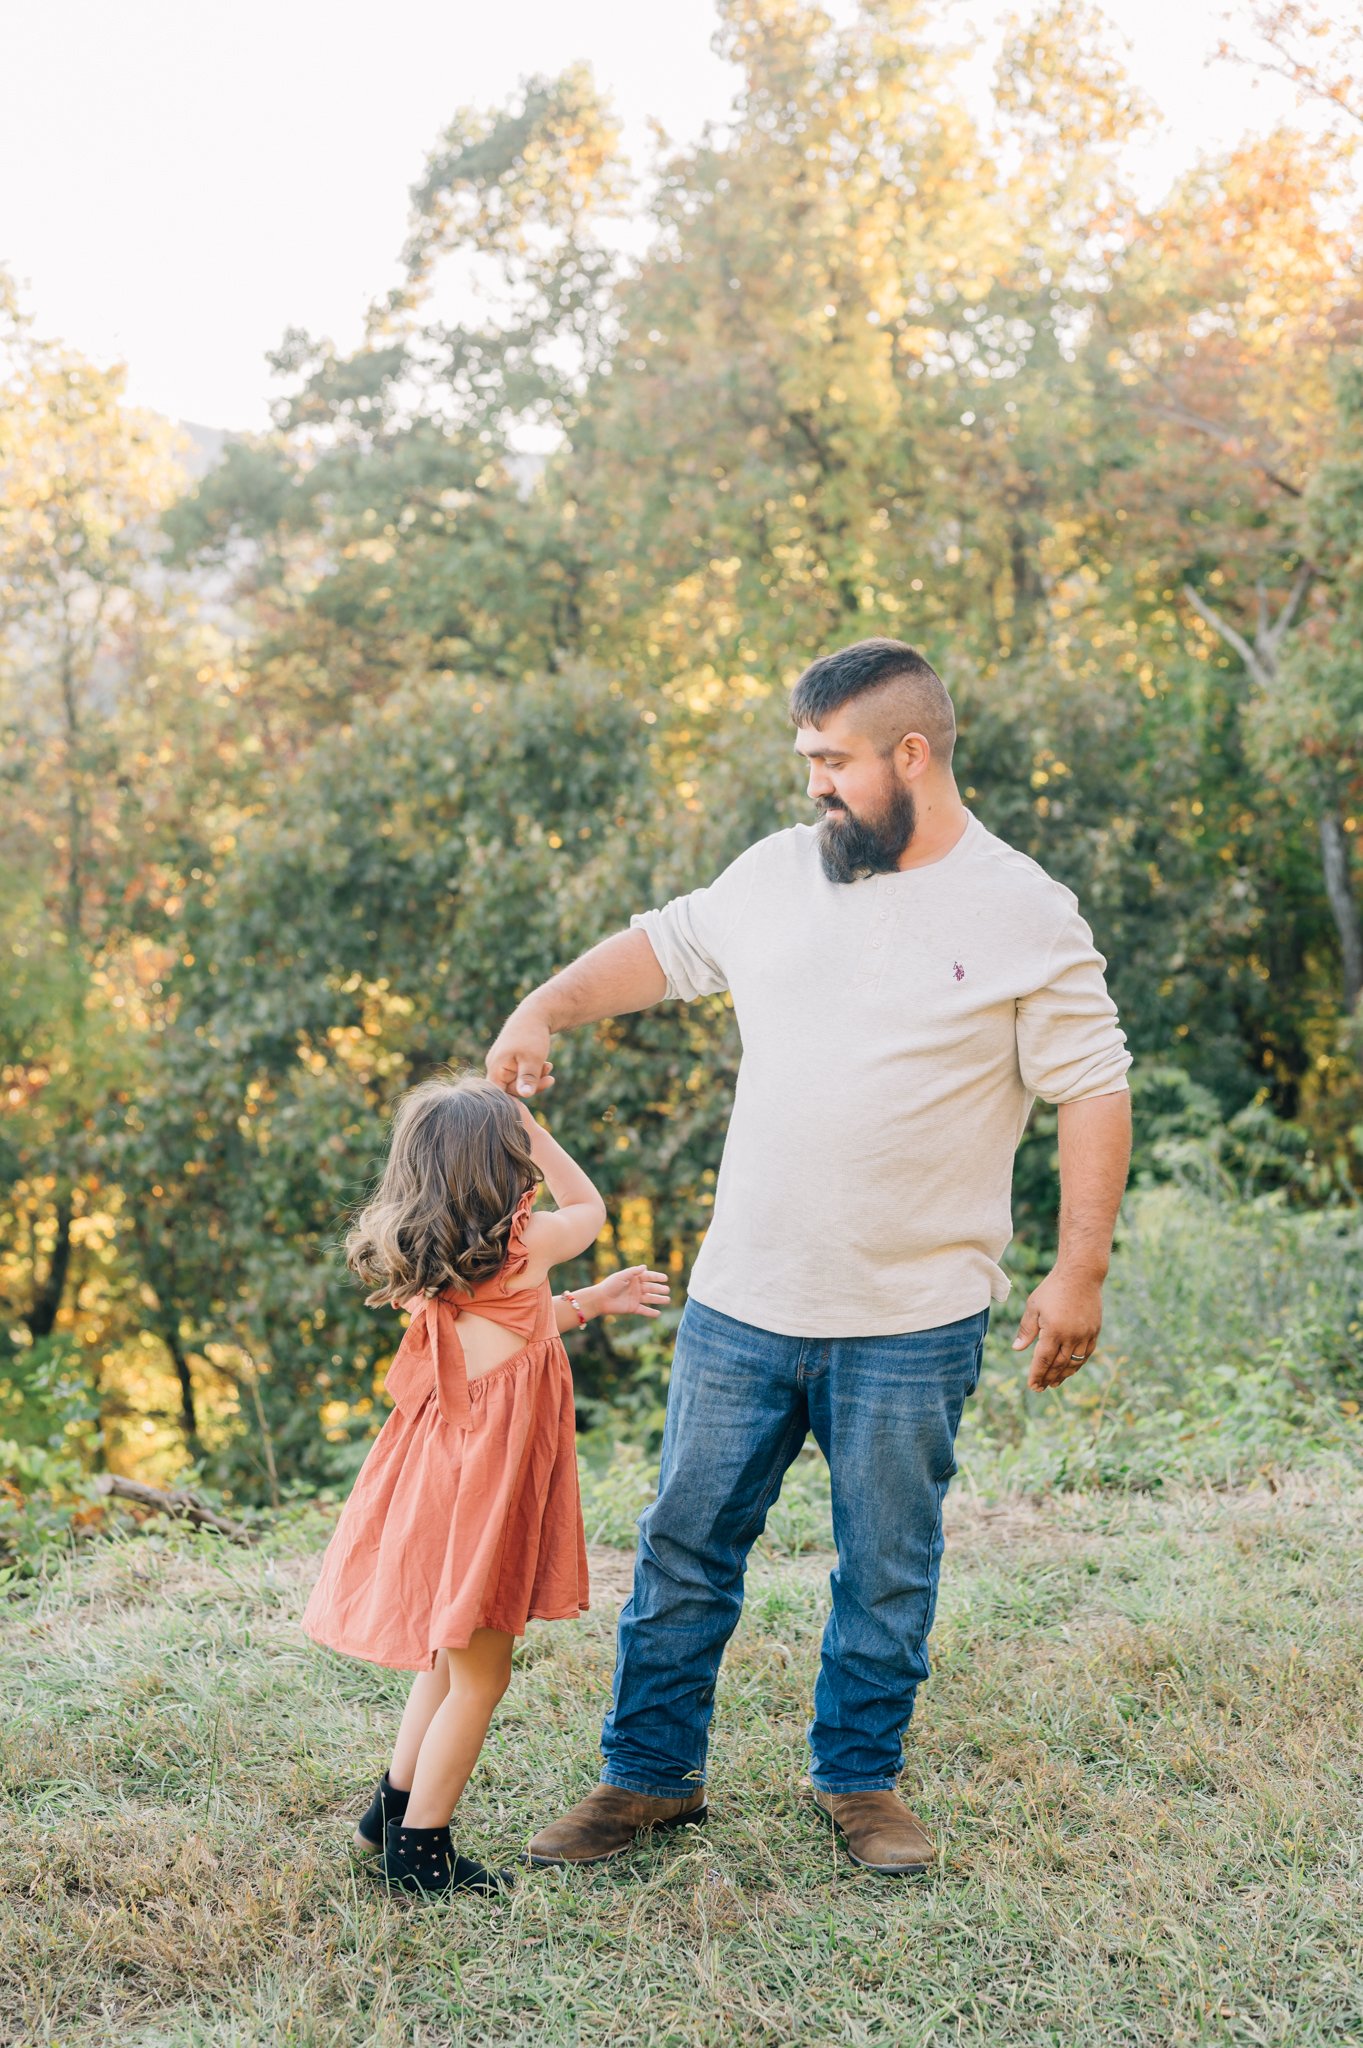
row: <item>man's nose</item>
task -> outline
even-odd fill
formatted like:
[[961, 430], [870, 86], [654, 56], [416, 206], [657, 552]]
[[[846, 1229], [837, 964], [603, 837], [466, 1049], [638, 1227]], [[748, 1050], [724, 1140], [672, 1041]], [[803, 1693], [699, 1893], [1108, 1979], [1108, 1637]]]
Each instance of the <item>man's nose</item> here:
[[808, 783], [808, 794], [811, 800], [818, 800], [826, 797], [832, 793], [834, 787], [830, 777], [818, 765], [811, 767]]

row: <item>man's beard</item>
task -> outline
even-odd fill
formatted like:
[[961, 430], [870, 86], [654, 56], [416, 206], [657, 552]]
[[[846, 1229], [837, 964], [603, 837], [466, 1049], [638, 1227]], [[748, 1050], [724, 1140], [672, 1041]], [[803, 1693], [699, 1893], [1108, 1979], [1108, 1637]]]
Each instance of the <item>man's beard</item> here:
[[897, 783], [892, 786], [887, 803], [874, 821], [855, 817], [838, 799], [818, 800], [823, 819], [817, 833], [819, 852], [825, 875], [834, 883], [849, 883], [863, 876], [894, 871], [916, 830], [916, 809], [912, 792]]

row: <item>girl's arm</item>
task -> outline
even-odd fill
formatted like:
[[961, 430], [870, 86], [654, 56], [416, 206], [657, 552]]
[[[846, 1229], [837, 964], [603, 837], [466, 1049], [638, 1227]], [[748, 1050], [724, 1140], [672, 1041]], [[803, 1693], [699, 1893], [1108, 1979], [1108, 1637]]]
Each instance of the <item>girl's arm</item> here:
[[654, 1319], [670, 1300], [668, 1277], [643, 1265], [619, 1270], [596, 1284], [572, 1290], [573, 1300], [564, 1292], [554, 1297], [556, 1325], [561, 1334], [582, 1326], [574, 1302], [588, 1322], [600, 1316], [632, 1313]]
[[555, 1213], [531, 1214], [526, 1225], [525, 1243], [533, 1266], [546, 1269], [575, 1257], [595, 1242], [606, 1220], [606, 1206], [587, 1174], [532, 1115], [524, 1102], [517, 1104], [530, 1134], [532, 1155], [557, 1206]]

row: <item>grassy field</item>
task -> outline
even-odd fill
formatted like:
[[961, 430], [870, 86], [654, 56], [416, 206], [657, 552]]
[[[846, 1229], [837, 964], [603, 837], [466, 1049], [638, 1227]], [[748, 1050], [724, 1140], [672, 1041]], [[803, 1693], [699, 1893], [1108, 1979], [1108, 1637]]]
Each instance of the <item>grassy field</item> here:
[[[602, 1872], [528, 1873], [507, 1904], [388, 1902], [345, 1849], [353, 1817], [382, 1761], [403, 1681], [314, 1652], [295, 1627], [323, 1528], [310, 1512], [250, 1551], [176, 1534], [105, 1542], [14, 1598], [4, 1637], [3, 2039], [27, 2043], [697, 2044], [892, 2043], [1067, 2044], [1342, 2043], [1363, 2037], [1363, 1642], [1358, 1585], [1359, 1494], [1328, 1477], [1256, 1490], [953, 1505], [932, 1683], [919, 1701], [905, 1790], [942, 1839], [941, 1869], [908, 1885], [854, 1870], [806, 1803], [803, 1733], [825, 1603], [827, 1554], [767, 1551], [753, 1562], [747, 1608], [721, 1680], [712, 1764], [712, 1823]], [[584, 1624], [536, 1625], [466, 1805], [462, 1836], [476, 1852], [511, 1859], [533, 1827], [590, 1784], [628, 1556], [595, 1552], [596, 1611]]]

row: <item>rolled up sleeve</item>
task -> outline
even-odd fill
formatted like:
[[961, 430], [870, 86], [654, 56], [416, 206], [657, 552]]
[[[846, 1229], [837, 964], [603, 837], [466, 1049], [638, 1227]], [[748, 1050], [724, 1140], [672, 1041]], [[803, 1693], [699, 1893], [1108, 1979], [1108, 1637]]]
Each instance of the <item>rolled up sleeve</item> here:
[[1104, 976], [1106, 962], [1094, 945], [1092, 934], [1076, 907], [1066, 918], [1053, 943], [1042, 984], [1017, 1001], [1016, 1024], [1018, 1059], [1022, 1080], [1030, 1093], [1053, 1105], [1125, 1090], [1131, 1058]]
[[665, 998], [686, 1001], [727, 990], [734, 937], [751, 895], [759, 844], [738, 857], [711, 885], [674, 898], [662, 906], [631, 916], [631, 928], [643, 929], [666, 978]]

